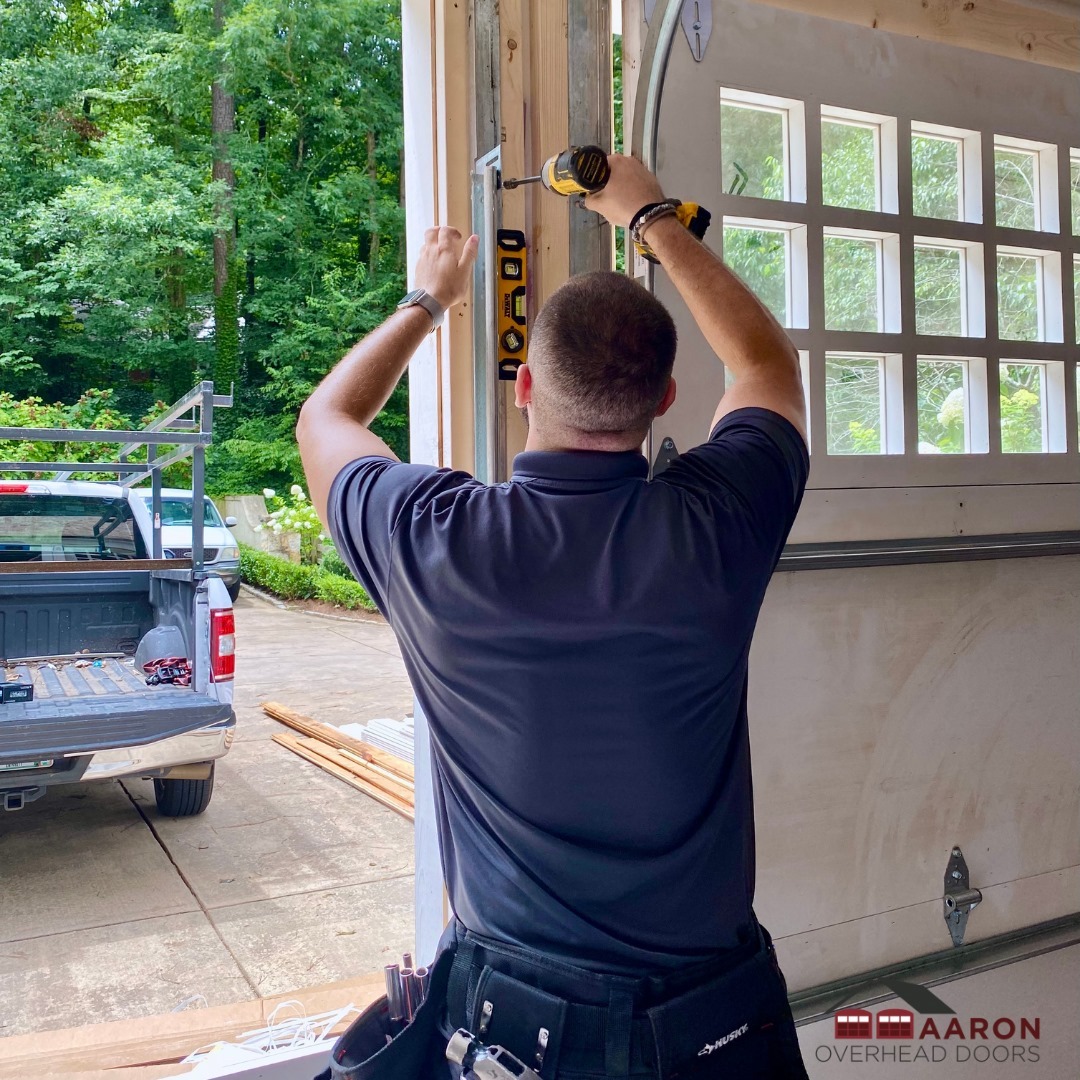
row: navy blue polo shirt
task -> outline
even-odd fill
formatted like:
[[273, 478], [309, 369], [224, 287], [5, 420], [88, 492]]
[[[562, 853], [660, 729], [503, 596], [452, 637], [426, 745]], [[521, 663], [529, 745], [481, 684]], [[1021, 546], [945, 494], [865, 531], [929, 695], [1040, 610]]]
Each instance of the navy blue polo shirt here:
[[490, 487], [464, 473], [370, 456], [351, 463], [336, 477], [329, 500], [330, 528], [338, 550], [392, 625], [430, 730], [443, 868], [453, 910], [469, 929], [596, 969], [637, 973], [695, 962], [737, 945], [753, 919], [754, 829], [746, 707], [748, 651], [763, 595], [798, 509], [809, 469], [805, 443], [790, 422], [765, 409], [743, 409], [722, 418], [707, 443], [690, 450], [650, 483], [646, 458], [633, 452], [525, 452], [516, 457], [511, 481]]

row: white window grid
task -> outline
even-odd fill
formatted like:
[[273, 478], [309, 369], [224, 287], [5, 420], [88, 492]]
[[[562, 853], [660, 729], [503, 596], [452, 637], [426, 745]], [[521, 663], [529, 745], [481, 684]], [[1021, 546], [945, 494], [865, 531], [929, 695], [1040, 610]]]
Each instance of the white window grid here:
[[[793, 274], [805, 280], [807, 325], [787, 328], [804, 361], [814, 488], [958, 486], [1075, 482], [1080, 451], [1080, 364], [1076, 363], [1080, 317], [1080, 271], [1064, 273], [1065, 266], [1080, 268], [1080, 236], [1073, 235], [1073, 168], [1080, 168], [1080, 151], [1067, 144], [1039, 143], [1016, 134], [954, 127], [926, 115], [886, 116], [833, 104], [774, 97], [761, 88], [723, 88], [722, 97], [787, 110], [789, 175], [805, 177], [806, 199], [795, 189], [789, 202], [722, 194], [721, 216], [746, 228], [781, 223], [793, 233], [804, 229], [807, 259], [804, 271], [789, 254]], [[890, 357], [892, 432], [887, 425], [883, 440], [891, 450], [880, 455], [844, 456], [828, 454], [824, 392], [826, 356]], [[825, 325], [824, 236], [862, 236], [881, 241], [881, 330], [875, 333], [828, 330]], [[862, 123], [878, 131], [881, 203], [886, 209], [871, 211], [828, 206], [822, 202], [822, 118]], [[919, 453], [917, 372], [920, 359], [953, 359], [967, 364], [967, 453], [934, 455]], [[915, 325], [915, 245], [961, 249], [966, 332], [956, 337], [919, 334]], [[1001, 447], [999, 373], [1002, 362], [1045, 365], [1046, 437], [1042, 454], [1006, 454]], [[959, 220], [916, 217], [913, 212], [911, 139], [914, 134], [957, 141], [960, 181]], [[1030, 254], [1039, 257], [1040, 340], [1017, 342], [999, 337], [997, 260], [999, 254]], [[996, 224], [996, 149], [1027, 149], [1038, 156], [1039, 230], [1013, 229]], [[889, 196], [895, 185], [897, 200], [892, 209]]]

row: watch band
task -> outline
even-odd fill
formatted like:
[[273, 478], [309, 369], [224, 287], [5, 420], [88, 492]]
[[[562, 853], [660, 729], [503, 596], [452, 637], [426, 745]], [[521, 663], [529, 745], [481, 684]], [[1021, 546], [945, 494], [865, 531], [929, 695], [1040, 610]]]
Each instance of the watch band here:
[[446, 309], [432, 296], [421, 288], [408, 294], [398, 305], [398, 309], [414, 306], [422, 307], [432, 317], [432, 332], [440, 326], [444, 319]]

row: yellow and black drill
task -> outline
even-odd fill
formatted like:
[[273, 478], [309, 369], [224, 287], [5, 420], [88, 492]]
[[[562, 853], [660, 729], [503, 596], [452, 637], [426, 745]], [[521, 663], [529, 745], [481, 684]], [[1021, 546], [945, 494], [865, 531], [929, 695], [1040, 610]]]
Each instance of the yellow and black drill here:
[[[527, 178], [503, 180], [502, 185], [508, 191], [527, 184], [540, 183], [548, 190], [565, 197], [592, 195], [603, 189], [611, 177], [606, 151], [596, 145], [570, 148], [550, 158], [544, 165], [539, 175]], [[676, 210], [677, 219], [699, 240], [703, 239], [711, 223], [711, 213], [695, 203], [681, 203]], [[634, 244], [639, 253], [649, 261], [658, 262], [655, 254], [647, 244]]]

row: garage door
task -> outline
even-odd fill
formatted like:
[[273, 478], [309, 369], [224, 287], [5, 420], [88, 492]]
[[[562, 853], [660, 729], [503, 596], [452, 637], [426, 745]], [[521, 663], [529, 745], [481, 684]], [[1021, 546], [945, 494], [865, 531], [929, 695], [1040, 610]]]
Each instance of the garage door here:
[[[667, 192], [703, 203], [715, 213], [710, 241], [775, 310], [801, 352], [811, 416], [812, 489], [764, 609], [751, 663], [751, 714], [759, 847], [758, 914], [779, 940], [793, 991], [953, 947], [942, 909], [947, 863], [958, 846], [983, 897], [966, 927], [971, 942], [1080, 911], [1080, 485], [1077, 419], [1077, 331], [1080, 285], [1080, 88], [1073, 73], [880, 32], [740, 0], [684, 4], [685, 20], [666, 19], [664, 2], [652, 4], [652, 32], [671, 31], [655, 58], [647, 46], [636, 103], [638, 152], [654, 160]], [[703, 438], [726, 377], [661, 272], [653, 285], [680, 323], [679, 400], [653, 431], [651, 453], [689, 448]], [[648, 103], [650, 71], [659, 73], [667, 56], [662, 86], [653, 141]]]

